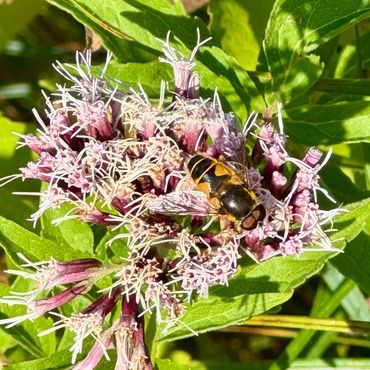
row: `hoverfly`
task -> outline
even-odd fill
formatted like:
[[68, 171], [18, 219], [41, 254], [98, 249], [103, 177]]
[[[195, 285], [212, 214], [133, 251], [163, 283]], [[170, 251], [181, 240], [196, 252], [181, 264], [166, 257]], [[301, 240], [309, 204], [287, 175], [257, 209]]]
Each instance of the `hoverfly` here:
[[206, 195], [211, 205], [221, 214], [224, 214], [232, 222], [246, 230], [251, 230], [257, 227], [258, 223], [264, 219], [266, 215], [266, 211], [263, 205], [258, 203], [257, 197], [253, 190], [242, 179], [231, 166], [220, 160], [200, 154], [196, 154], [189, 159], [187, 166], [191, 177], [198, 189]]

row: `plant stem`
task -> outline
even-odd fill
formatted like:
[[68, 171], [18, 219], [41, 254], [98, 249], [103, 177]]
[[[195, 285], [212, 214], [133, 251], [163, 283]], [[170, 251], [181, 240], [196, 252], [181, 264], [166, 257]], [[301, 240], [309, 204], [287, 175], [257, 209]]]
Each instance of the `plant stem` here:
[[252, 326], [263, 326], [285, 328], [291, 328], [315, 330], [330, 331], [351, 334], [365, 334], [370, 335], [370, 323], [360, 321], [342, 320], [326, 318], [318, 318], [306, 316], [273, 315], [261, 315], [253, 317], [246, 322], [245, 325]]
[[[288, 368], [291, 363], [296, 359], [315, 334], [315, 330], [302, 330], [288, 345], [283, 352], [275, 362], [270, 366], [269, 370], [282, 370]], [[318, 311], [317, 316], [320, 317], [327, 317], [331, 315], [337, 308], [341, 303], [342, 299], [356, 286], [354, 282], [348, 279], [343, 281], [343, 282], [334, 293], [326, 303], [321, 306], [322, 308]]]

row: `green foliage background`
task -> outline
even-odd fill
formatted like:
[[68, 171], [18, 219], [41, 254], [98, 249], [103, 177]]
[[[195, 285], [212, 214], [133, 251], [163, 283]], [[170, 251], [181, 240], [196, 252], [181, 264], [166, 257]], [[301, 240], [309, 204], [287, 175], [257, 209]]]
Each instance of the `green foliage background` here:
[[[55, 58], [63, 62], [73, 61], [73, 49], [84, 47], [84, 26], [90, 28], [113, 53], [116, 60], [109, 67], [107, 75], [120, 80], [135, 88], [139, 82], [152, 99], [158, 98], [161, 79], [172, 81], [171, 67], [158, 62], [162, 46], [160, 40], [171, 30], [173, 45], [187, 55], [196, 43], [196, 27], [204, 40], [211, 35], [214, 39], [197, 53], [197, 70], [201, 77], [202, 97], [211, 97], [217, 87], [225, 111], [233, 110], [243, 121], [252, 110], [260, 112], [268, 106], [274, 111], [277, 101], [284, 104], [283, 116], [292, 154], [302, 156], [308, 146], [317, 145], [324, 151], [331, 147], [335, 153], [321, 174], [322, 183], [348, 212], [336, 218], [334, 227], [339, 230], [331, 235], [336, 247], [345, 248], [345, 252], [335, 257], [328, 253], [306, 253], [299, 257], [280, 257], [258, 264], [244, 258], [240, 271], [227, 287], [213, 287], [209, 299], [197, 299], [187, 310], [182, 321], [199, 333], [225, 329], [190, 339], [193, 334], [180, 325], [165, 332], [148, 318], [147, 338], [158, 369], [285, 369], [345, 369], [369, 369], [369, 307], [367, 298], [370, 293], [369, 245], [370, 183], [370, 82], [368, 78], [370, 67], [370, 0], [267, 0], [258, 2], [238, 0], [211, 0], [188, 15], [181, 1], [153, 0], [14, 0], [10, 2], [0, 1], [0, 177], [14, 173], [32, 158], [28, 150], [15, 151], [17, 138], [11, 132], [35, 132], [36, 124], [29, 111], [35, 106], [42, 110], [41, 88], [52, 91], [57, 78], [49, 65]], [[20, 266], [16, 253], [21, 252], [34, 261], [53, 257], [64, 260], [92, 256], [107, 259], [103, 242], [109, 237], [106, 231], [71, 221], [54, 226], [50, 223], [67, 209], [48, 211], [35, 228], [25, 219], [37, 208], [37, 199], [10, 195], [14, 191], [38, 191], [38, 182], [22, 182], [16, 181], [0, 189], [0, 243], [4, 250], [2, 263], [12, 267]], [[42, 318], [33, 323], [24, 323], [11, 329], [0, 328], [0, 360], [10, 369], [62, 369], [70, 366], [71, 333], [51, 334], [46, 338], [37, 336], [37, 332], [52, 325], [52, 318]], [[273, 330], [274, 324], [262, 325], [255, 330], [246, 320], [254, 315], [280, 312], [279, 316], [273, 316], [280, 331]], [[0, 296], [10, 291], [30, 289], [24, 280], [7, 278], [3, 273]], [[22, 314], [21, 309], [0, 305], [0, 318]], [[329, 331], [316, 318], [337, 318]], [[86, 302], [80, 301], [62, 309], [66, 315]], [[305, 321], [296, 327], [292, 323], [292, 315], [300, 315]], [[247, 324], [238, 329], [242, 334], [232, 332], [230, 325]], [[95, 54], [95, 61], [104, 61], [104, 50]], [[115, 368], [113, 361], [102, 363], [101, 368]], [[292, 327], [315, 329], [292, 331]], [[333, 207], [323, 199], [323, 207]]]

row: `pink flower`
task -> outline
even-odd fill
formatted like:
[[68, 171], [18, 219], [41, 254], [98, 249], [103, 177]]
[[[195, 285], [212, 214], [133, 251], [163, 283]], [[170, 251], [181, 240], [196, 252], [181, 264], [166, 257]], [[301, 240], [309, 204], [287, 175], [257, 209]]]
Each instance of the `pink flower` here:
[[[213, 100], [200, 98], [200, 77], [194, 72], [196, 51], [203, 45], [198, 30], [198, 42], [190, 56], [185, 57], [169, 45], [169, 34], [164, 45], [165, 62], [171, 64], [174, 74], [175, 88], [171, 105], [165, 106], [165, 83], [160, 86], [160, 103], [154, 107], [143, 90], [124, 92], [112, 87], [104, 77], [110, 56], [99, 77], [94, 75], [91, 68], [91, 53], [77, 54], [75, 66], [64, 67], [58, 62], [55, 68], [68, 80], [68, 85], [59, 86], [54, 96], [62, 102], [57, 108], [47, 96], [46, 123], [34, 112], [41, 126], [38, 136], [24, 136], [24, 142], [40, 157], [21, 170], [21, 174], [4, 179], [5, 183], [18, 177], [40, 179], [49, 185], [42, 191], [39, 210], [31, 217], [35, 222], [47, 208], [56, 208], [66, 202], [74, 205], [70, 212], [53, 223], [59, 223], [71, 218], [119, 230], [106, 246], [114, 262], [100, 262], [94, 258], [65, 262], [51, 260], [38, 263], [27, 262], [23, 267], [33, 267], [37, 273], [12, 270], [8, 272], [34, 280], [37, 288], [25, 294], [2, 298], [2, 303], [28, 305], [28, 311], [25, 315], [0, 321], [11, 326], [27, 319], [32, 320], [88, 292], [97, 283], [112, 281], [95, 299], [91, 299], [84, 309], [67, 317], [53, 312], [61, 319], [41, 335], [62, 328], [70, 330], [75, 334], [75, 341], [71, 348], [72, 362], [76, 362], [86, 337], [91, 336], [96, 341], [85, 358], [74, 369], [93, 369], [104, 356], [108, 359], [107, 348], [114, 348], [117, 353], [116, 369], [152, 369], [144, 339], [143, 314], [149, 312], [156, 314], [158, 322], [176, 323], [186, 308], [185, 303], [198, 294], [207, 297], [210, 287], [218, 284], [225, 285], [237, 273], [239, 259], [246, 254], [258, 262], [279, 255], [298, 255], [307, 250], [334, 250], [324, 228], [340, 210], [322, 211], [317, 202], [317, 192], [330, 196], [320, 185], [319, 172], [329, 159], [331, 151], [324, 157], [318, 149], [310, 148], [302, 160], [290, 156], [287, 149], [288, 139], [284, 133], [281, 106], [277, 108], [277, 126], [267, 112], [262, 122], [253, 111], [242, 128], [233, 114], [224, 112], [216, 92]], [[246, 188], [256, 206], [248, 216], [249, 227], [243, 227], [246, 218], [231, 217], [217, 198], [217, 189], [211, 189], [207, 181], [213, 174], [209, 167], [200, 176], [206, 179], [201, 186], [192, 180], [187, 167], [189, 159], [196, 153], [228, 168], [231, 174], [215, 175], [220, 182], [232, 181]], [[54, 286], [73, 284], [56, 295], [43, 299], [37, 299], [38, 295]], [[127, 248], [127, 258], [118, 259], [116, 241]], [[292, 176], [284, 169], [288, 163], [295, 169]], [[246, 148], [246, 142], [255, 144], [250, 156]]]
[[4, 325], [8, 328], [26, 320], [34, 320], [46, 313], [59, 307], [69, 302], [79, 296], [85, 293], [90, 289], [88, 285], [84, 284], [78, 284], [63, 291], [55, 295], [45, 299], [35, 300], [31, 297], [24, 297], [20, 294], [12, 296], [4, 297], [0, 300], [0, 302], [10, 305], [14, 305], [14, 304], [27, 306], [27, 313], [21, 316], [0, 320], [0, 324]]

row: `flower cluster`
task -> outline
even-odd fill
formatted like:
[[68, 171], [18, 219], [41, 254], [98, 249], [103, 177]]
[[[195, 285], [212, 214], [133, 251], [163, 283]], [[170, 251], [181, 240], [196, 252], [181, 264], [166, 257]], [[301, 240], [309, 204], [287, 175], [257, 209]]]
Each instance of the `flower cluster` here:
[[[164, 61], [173, 65], [175, 86], [172, 101], [165, 105], [165, 84], [161, 85], [160, 103], [154, 107], [142, 89], [125, 92], [120, 83], [106, 78], [109, 59], [98, 77], [92, 71], [90, 53], [77, 54], [76, 65], [63, 66], [58, 63], [55, 67], [69, 83], [69, 87], [59, 85], [57, 92], [46, 98], [46, 123], [34, 112], [42, 128], [38, 136], [26, 135], [23, 143], [38, 154], [38, 160], [29, 163], [16, 177], [38, 179], [48, 184], [43, 192], [39, 209], [32, 217], [35, 222], [46, 209], [58, 207], [66, 202], [74, 205], [74, 209], [57, 223], [73, 216], [84, 222], [114, 228], [118, 232], [114, 238], [128, 254], [126, 258], [108, 265], [93, 258], [64, 262], [54, 260], [32, 263], [23, 256], [27, 268], [32, 267], [37, 272], [8, 271], [35, 280], [35, 289], [26, 294], [3, 297], [2, 303], [27, 305], [27, 313], [19, 317], [0, 320], [1, 324], [14, 325], [26, 319], [33, 320], [90, 291], [96, 282], [109, 275], [113, 281], [90, 306], [68, 317], [54, 313], [59, 319], [51, 329], [42, 334], [65, 327], [75, 333], [75, 343], [71, 349], [73, 363], [77, 362], [85, 337], [92, 336], [97, 341], [85, 359], [75, 365], [75, 369], [93, 369], [103, 356], [108, 356], [106, 349], [114, 347], [117, 353], [116, 369], [152, 369], [144, 342], [143, 313], [155, 311], [158, 321], [176, 323], [184, 310], [184, 302], [191, 300], [195, 292], [206, 297], [210, 286], [217, 284], [227, 285], [228, 279], [237, 272], [239, 258], [246, 253], [257, 261], [280, 255], [298, 255], [305, 250], [333, 250], [323, 228], [339, 210], [325, 211], [318, 208], [316, 192], [320, 191], [329, 196], [320, 186], [318, 172], [327, 161], [330, 153], [324, 158], [318, 149], [310, 148], [302, 160], [291, 158], [285, 148], [286, 140], [279, 105], [277, 129], [270, 119], [259, 120], [254, 112], [241, 130], [234, 115], [223, 112], [217, 93], [212, 100], [199, 98], [200, 78], [193, 70], [195, 53], [203, 43], [199, 41], [190, 58], [186, 58], [170, 46], [168, 40], [164, 44]], [[188, 161], [196, 153], [222, 162], [235, 173], [266, 213], [252, 228], [245, 228], [215, 205], [190, 177], [187, 168]], [[38, 298], [41, 293], [55, 287], [66, 286], [62, 291], [47, 298]], [[112, 311], [119, 306], [120, 316], [114, 319]], [[255, 144], [249, 156], [246, 142]]]

